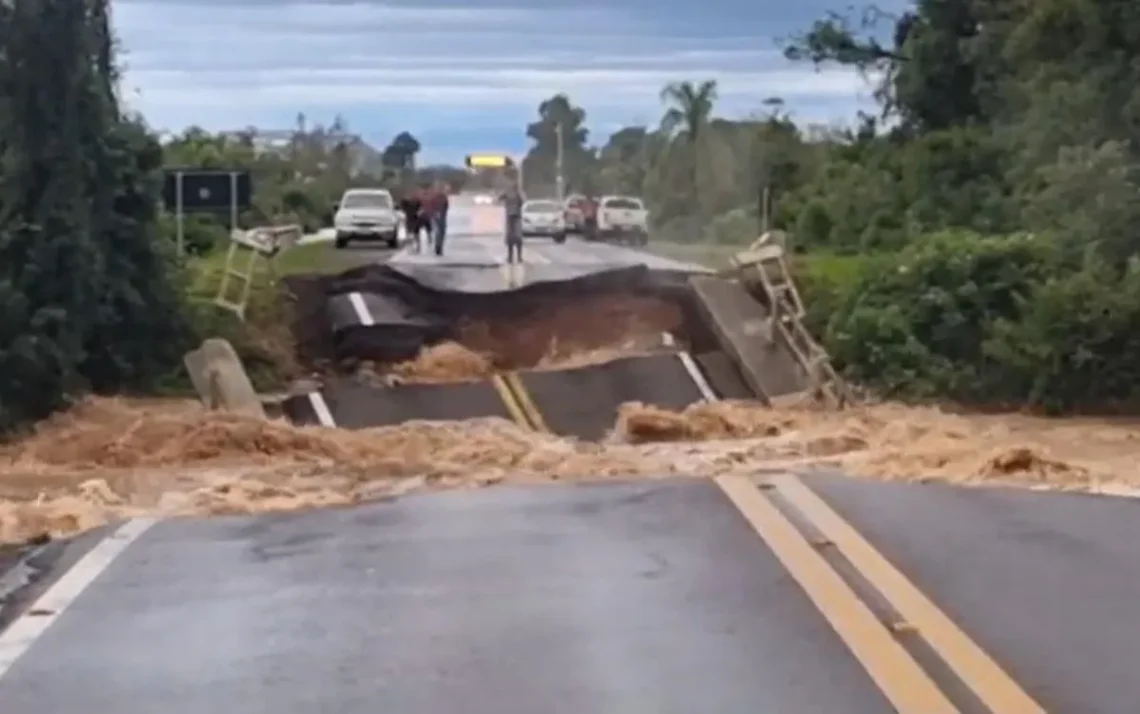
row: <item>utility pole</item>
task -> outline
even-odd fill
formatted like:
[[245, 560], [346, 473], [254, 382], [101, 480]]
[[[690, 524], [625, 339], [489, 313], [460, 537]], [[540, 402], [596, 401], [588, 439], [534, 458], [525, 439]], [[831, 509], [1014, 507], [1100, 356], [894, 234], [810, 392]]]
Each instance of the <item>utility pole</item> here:
[[565, 188], [563, 167], [564, 155], [564, 141], [563, 126], [561, 122], [557, 122], [555, 126], [556, 138], [557, 142], [556, 147], [556, 184], [557, 198], [560, 202], [564, 200], [564, 188]]

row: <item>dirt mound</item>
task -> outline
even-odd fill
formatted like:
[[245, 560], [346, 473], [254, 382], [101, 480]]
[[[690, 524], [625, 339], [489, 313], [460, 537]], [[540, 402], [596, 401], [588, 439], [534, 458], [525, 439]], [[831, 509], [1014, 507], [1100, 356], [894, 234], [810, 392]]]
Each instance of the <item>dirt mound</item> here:
[[193, 402], [92, 399], [42, 424], [33, 436], [0, 448], [0, 542], [18, 541], [44, 533], [67, 534], [125, 516], [251, 513], [353, 503], [427, 487], [480, 487], [501, 482], [746, 473], [759, 469], [830, 465], [872, 479], [1027, 485], [1046, 488], [1118, 491], [1140, 484], [1134, 465], [1138, 437], [1135, 423], [1100, 420], [1053, 421], [1014, 415], [974, 417], [888, 404], [831, 412], [803, 406], [769, 409], [743, 402], [695, 405], [680, 413], [633, 404], [623, 406], [610, 444], [583, 443], [531, 432], [499, 419], [433, 423], [411, 422], [395, 427], [354, 431], [299, 427], [206, 411]]
[[786, 414], [768, 409], [757, 408], [752, 402], [727, 402], [695, 404], [681, 413], [639, 403], [628, 403], [620, 407], [615, 432], [620, 438], [631, 443], [751, 438], [777, 436], [792, 423]]
[[415, 360], [399, 363], [392, 368], [391, 372], [405, 382], [430, 383], [474, 381], [488, 378], [494, 373], [494, 366], [491, 359], [459, 343], [449, 341], [423, 349]]

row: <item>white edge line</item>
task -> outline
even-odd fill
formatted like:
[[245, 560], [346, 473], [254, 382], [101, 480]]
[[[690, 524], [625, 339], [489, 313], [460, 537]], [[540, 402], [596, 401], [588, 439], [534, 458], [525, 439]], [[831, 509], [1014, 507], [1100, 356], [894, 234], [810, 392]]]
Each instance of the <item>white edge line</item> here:
[[703, 399], [707, 402], [714, 402], [719, 401], [717, 396], [704, 376], [690, 353], [682, 351], [677, 353], [679, 359], [686, 370], [692, 379]]
[[326, 427], [335, 428], [337, 425], [329, 407], [322, 393], [318, 391], [308, 393], [308, 399], [321, 426]]
[[12, 667], [82, 594], [128, 547], [150, 529], [158, 520], [150, 518], [135, 518], [126, 522], [98, 543], [82, 557], [0, 634], [0, 681]]
[[364, 301], [363, 296], [358, 292], [353, 292], [348, 294], [348, 298], [354, 310], [361, 325], [366, 326], [372, 326], [376, 323]]
[[531, 262], [532, 264], [543, 265], [548, 265], [553, 264], [551, 260], [540, 252], [535, 249], [538, 247], [533, 245], [527, 250], [524, 262]]

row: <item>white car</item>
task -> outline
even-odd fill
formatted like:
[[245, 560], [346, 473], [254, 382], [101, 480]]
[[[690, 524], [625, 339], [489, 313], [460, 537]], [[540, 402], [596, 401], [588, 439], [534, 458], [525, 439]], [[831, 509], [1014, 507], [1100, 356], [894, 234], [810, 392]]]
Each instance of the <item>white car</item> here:
[[522, 206], [521, 221], [521, 231], [524, 237], [533, 236], [545, 236], [552, 237], [557, 242], [563, 242], [566, 237], [566, 225], [562, 203], [554, 200], [535, 199], [526, 201]]
[[643, 246], [648, 242], [648, 227], [649, 219], [648, 212], [640, 199], [626, 196], [605, 196], [599, 201], [597, 215], [597, 228], [596, 239], [620, 242]]
[[334, 226], [336, 231], [335, 244], [337, 248], [343, 248], [352, 240], [385, 241], [391, 249], [399, 246], [399, 220], [392, 195], [387, 189], [371, 188], [350, 189], [343, 194], [334, 218]]

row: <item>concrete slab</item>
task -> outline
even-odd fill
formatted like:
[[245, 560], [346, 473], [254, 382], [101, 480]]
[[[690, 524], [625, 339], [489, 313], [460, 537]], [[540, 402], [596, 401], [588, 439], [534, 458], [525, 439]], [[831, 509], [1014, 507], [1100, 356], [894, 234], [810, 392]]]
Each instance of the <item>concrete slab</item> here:
[[603, 438], [614, 426], [620, 404], [635, 401], [671, 409], [682, 409], [703, 399], [703, 394], [676, 353], [661, 354], [623, 358], [602, 364], [566, 370], [519, 372], [519, 379], [552, 433], [592, 440]]
[[284, 515], [167, 522], [154, 527], [116, 559], [0, 680], [0, 701], [5, 712], [150, 714], [159, 708], [166, 714], [213, 712], [371, 714], [378, 711], [408, 714], [529, 712], [534, 714], [748, 712], [880, 714], [890, 708], [837, 638], [714, 485], [700, 480], [549, 488], [499, 489], [404, 498], [393, 503]]
[[717, 396], [722, 399], [741, 400], [754, 399], [758, 396], [748, 384], [734, 360], [726, 353], [722, 351], [714, 351], [694, 355], [694, 359], [711, 387]]
[[689, 280], [697, 299], [698, 307], [719, 338], [722, 347], [734, 360], [753, 393], [764, 398], [771, 399], [803, 391], [807, 386], [806, 379], [791, 353], [777, 342], [773, 341], [766, 328], [767, 312], [738, 282], [715, 276], [693, 276]]
[[319, 425], [353, 429], [395, 425], [414, 420], [461, 420], [484, 417], [512, 418], [498, 391], [490, 381], [454, 384], [410, 384], [387, 387], [345, 383], [326, 387], [314, 396], [307, 394], [290, 397], [283, 403], [283, 410], [293, 423], [301, 425]]

